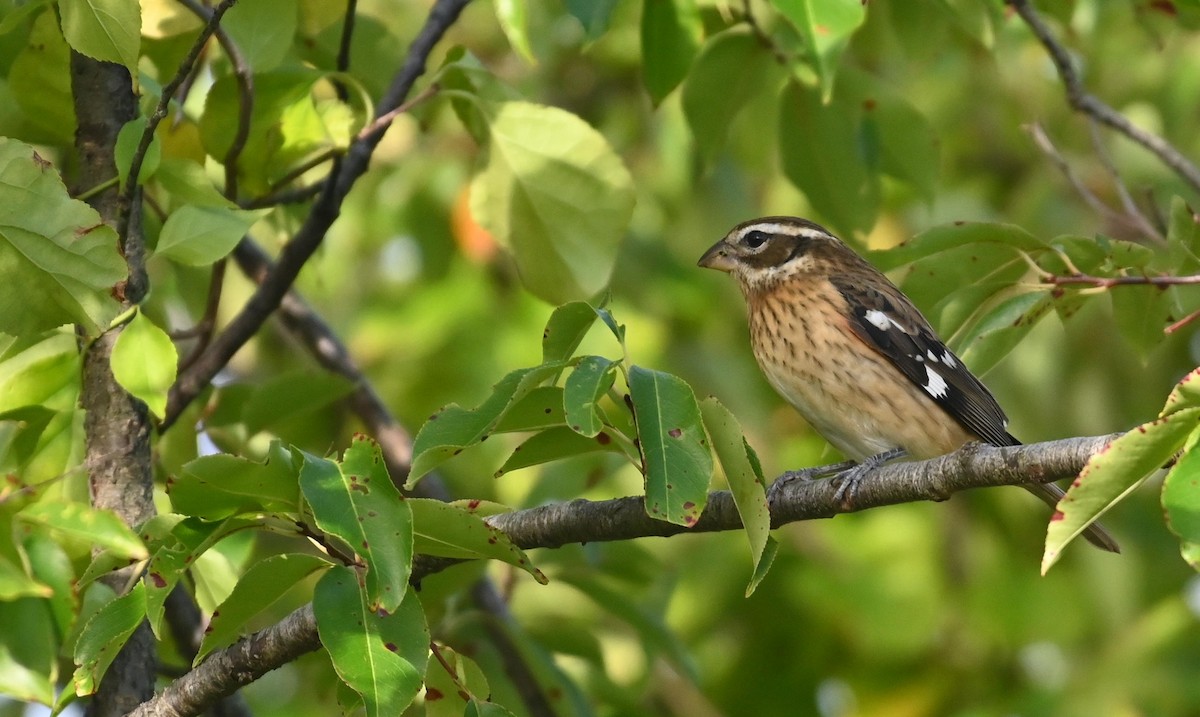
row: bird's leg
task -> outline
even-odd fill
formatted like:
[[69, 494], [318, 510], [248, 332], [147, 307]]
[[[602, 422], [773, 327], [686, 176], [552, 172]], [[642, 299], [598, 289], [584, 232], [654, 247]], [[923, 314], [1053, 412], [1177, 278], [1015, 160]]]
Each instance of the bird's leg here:
[[857, 465], [854, 461], [845, 461], [834, 464], [784, 472], [770, 487], [768, 493], [768, 501], [773, 502], [778, 494], [786, 485], [796, 481], [802, 481], [806, 482], [840, 474]]
[[852, 507], [856, 494], [865, 476], [878, 467], [904, 455], [906, 451], [902, 448], [894, 448], [869, 457], [858, 463], [852, 465], [838, 474], [837, 479], [839, 484], [834, 495], [835, 500], [840, 504], [842, 508], [848, 510]]

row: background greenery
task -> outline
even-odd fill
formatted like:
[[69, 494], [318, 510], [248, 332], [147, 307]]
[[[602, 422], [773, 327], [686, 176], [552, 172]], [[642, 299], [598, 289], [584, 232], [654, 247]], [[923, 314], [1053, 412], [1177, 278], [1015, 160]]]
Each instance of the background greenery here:
[[[1047, 53], [1011, 9], [992, 1], [784, 2], [743, 3], [678, 0], [540, 3], [471, 3], [431, 59], [440, 92], [396, 120], [297, 287], [337, 331], [395, 414], [414, 431], [444, 404], [477, 405], [506, 372], [541, 362], [541, 331], [556, 302], [597, 292], [613, 260], [607, 288], [634, 362], [682, 376], [700, 396], [715, 395], [737, 415], [768, 476], [837, 458], [761, 378], [750, 354], [741, 299], [729, 278], [695, 267], [699, 255], [738, 221], [765, 214], [797, 214], [825, 223], [862, 250], [885, 250], [934, 227], [958, 221], [1011, 223], [1045, 242], [1061, 235], [1143, 239], [1083, 200], [1025, 128], [1039, 122], [1085, 187], [1111, 206], [1120, 206], [1111, 165], [1149, 215], [1167, 222], [1196, 192], [1132, 142], [1072, 114]], [[942, 504], [911, 504], [783, 527], [772, 571], [749, 598], [743, 595], [753, 567], [742, 534], [685, 535], [533, 552], [548, 586], [499, 561], [458, 566], [425, 580], [418, 595], [435, 640], [473, 658], [486, 672], [494, 701], [525, 713], [467, 590], [485, 570], [500, 588], [516, 621], [506, 626], [564, 714], [1187, 715], [1200, 711], [1200, 586], [1163, 519], [1155, 480], [1104, 517], [1124, 549], [1120, 557], [1075, 545], [1046, 577], [1038, 575], [1048, 511], [1015, 488], [968, 492]], [[1034, 322], [1008, 343], [978, 347], [970, 323], [954, 337], [1010, 414], [1013, 434], [1030, 441], [1124, 430], [1155, 417], [1169, 391], [1200, 359], [1194, 322], [1167, 336], [1161, 329], [1200, 305], [1188, 287], [1085, 289], [1088, 300]], [[429, 9], [425, 2], [359, 1], [347, 103], [337, 102], [329, 84], [344, 3], [240, 0], [225, 20], [255, 70], [264, 125], [245, 150], [240, 199], [261, 195], [290, 168], [330, 147], [344, 147], [364, 121], [364, 96], [376, 101]], [[1075, 59], [1090, 91], [1191, 158], [1199, 156], [1200, 8], [1193, 2], [1042, 2], [1040, 9]], [[276, 327], [264, 331], [231, 361], [210, 404], [205, 444], [260, 460], [274, 437], [317, 455], [344, 450], [362, 427], [339, 400], [346, 393]], [[159, 128], [162, 163], [146, 192], [166, 204], [146, 213], [151, 293], [142, 314], [168, 330], [186, 328], [202, 313], [211, 260], [170, 253], [162, 214], [195, 197], [169, 182], [173, 161], [205, 165], [216, 186], [235, 115], [229, 63], [215, 47], [178, 120]], [[0, 27], [0, 134], [34, 144], [71, 180], [74, 118], [63, 70], [68, 2], [10, 4]], [[524, 507], [581, 497], [597, 499], [641, 493], [643, 477], [612, 454], [594, 454], [492, 477], [517, 442], [497, 437], [439, 467], [451, 494]], [[40, 402], [68, 421], [23, 469], [22, 481], [56, 478], [51, 498], [86, 499], [77, 417], [73, 342], [61, 332], [55, 338], [13, 338], [5, 350], [58, 377], [43, 396], [19, 396], [29, 364], [5, 362], [5, 411]], [[540, 160], [518, 151], [578, 152], [578, 143], [596, 142], [600, 158], [582, 165], [600, 183], [565, 196], [588, 203], [511, 227], [485, 204], [505, 187], [503, 175], [530, 176]], [[326, 653], [317, 651], [271, 674], [244, 691], [256, 714], [329, 714], [344, 697]], [[166, 0], [141, 2], [142, 44], [132, 59], [150, 104], [200, 27]], [[220, 542], [192, 575], [201, 606], [210, 611], [250, 565], [284, 549], [282, 537], [258, 534]], [[924, 288], [929, 316], [949, 335], [939, 299], [978, 276], [935, 254], [938, 291], [901, 267], [894, 275]], [[275, 248], [294, 232], [306, 210], [302, 203], [240, 218], [262, 244]], [[156, 472], [165, 480], [196, 455], [195, 434], [185, 419], [156, 443]], [[302, 585], [245, 627], [263, 627], [312, 598], [311, 582]], [[220, 322], [235, 315], [253, 285], [229, 272]], [[503, 99], [562, 109], [596, 129], [597, 138], [566, 114], [503, 115]], [[608, 331], [592, 330], [581, 350], [616, 357], [621, 351]], [[1153, 271], [1194, 273], [1194, 260], [1158, 255]], [[87, 550], [67, 546], [76, 576], [87, 566]], [[561, 249], [566, 234], [599, 245]], [[23, 310], [12, 296], [0, 313]], [[561, 174], [532, 188], [555, 189]], [[569, 263], [594, 250], [581, 269]]]

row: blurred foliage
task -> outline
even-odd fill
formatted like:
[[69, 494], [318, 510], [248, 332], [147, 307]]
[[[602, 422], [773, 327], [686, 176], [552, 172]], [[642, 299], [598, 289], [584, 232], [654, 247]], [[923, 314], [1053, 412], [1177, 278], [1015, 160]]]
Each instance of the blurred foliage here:
[[[763, 214], [796, 214], [824, 222], [889, 270], [990, 385], [1026, 441], [1124, 430], [1173, 413], [1165, 398], [1200, 360], [1198, 321], [1167, 335], [1161, 329], [1200, 306], [1194, 288], [1041, 286], [1037, 272], [1101, 274], [1196, 273], [1194, 191], [1142, 149], [1070, 112], [1053, 66], [1024, 23], [997, 0], [915, 0], [864, 5], [857, 0], [534, 2], [472, 3], [433, 58], [423, 86], [442, 90], [394, 123], [297, 286], [337, 330], [395, 413], [414, 432], [444, 404], [481, 405], [501, 376], [546, 360], [539, 336], [556, 302], [607, 288], [632, 361], [683, 377], [698, 397], [715, 396], [737, 416], [768, 477], [836, 457], [761, 378], [749, 350], [741, 300], [732, 282], [694, 267], [699, 254], [737, 222]], [[1018, 490], [975, 491], [945, 503], [907, 505], [781, 528], [773, 569], [746, 598], [754, 565], [742, 535], [691, 535], [534, 552], [548, 586], [499, 561], [455, 566], [394, 599], [406, 626], [426, 625], [465, 692], [457, 714], [492, 701], [525, 714], [491, 633], [505, 632], [564, 715], [970, 715], [1195, 714], [1200, 708], [1200, 585], [1163, 520], [1156, 476], [1104, 516], [1124, 551], [1119, 557], [1071, 546], [1045, 578], [1037, 568], [1049, 516]], [[96, 513], [75, 540], [18, 507], [86, 499], [74, 332], [32, 333], [73, 320], [92, 332], [111, 321], [112, 237], [83, 232], [91, 216], [44, 175], [28, 180], [54, 222], [22, 214], [10, 172], [37, 177], [33, 160], [0, 167], [5, 287], [0, 294], [0, 413], [6, 471], [38, 494], [0, 488], [0, 600], [4, 693], [50, 703], [60, 643], [92, 670], [102, 636], [120, 634], [157, 586], [114, 600], [94, 574], [140, 555], [141, 541]], [[241, 0], [226, 20], [255, 70], [256, 103], [236, 200], [268, 195], [283, 182], [313, 183], [322, 172], [292, 170], [351, 141], [428, 11], [428, 2], [360, 0], [345, 103], [331, 87], [344, 4], [317, 0]], [[360, 426], [341, 401], [350, 387], [325, 373], [281, 332], [270, 327], [236, 356], [219, 388], [156, 443], [160, 509], [205, 515], [245, 509], [234, 493], [197, 489], [212, 474], [290, 487], [301, 464], [321, 467], [336, 492], [342, 464], [314, 457], [347, 449]], [[138, 312], [129, 361], [169, 361], [161, 332], [189, 328], [202, 313], [210, 265], [248, 225], [257, 241], [278, 248], [304, 219], [303, 205], [250, 214], [216, 190], [236, 122], [236, 89], [229, 60], [214, 46], [195, 88], [157, 131], [158, 165], [145, 167], [151, 296]], [[194, 518], [154, 525], [163, 563], [204, 550], [185, 578], [207, 611], [231, 599], [247, 630], [269, 625], [316, 594], [319, 615], [352, 602], [366, 622], [325, 620], [351, 637], [269, 675], [244, 691], [256, 715], [320, 715], [362, 703], [337, 682], [361, 685], [362, 638], [387, 633], [351, 580], [295, 535], [222, 529]], [[189, 46], [200, 22], [167, 0], [141, 2], [142, 35], [112, 31], [100, 46], [79, 5], [0, 0], [0, 133], [4, 158], [31, 146], [71, 181], [74, 118], [67, 72], [68, 45], [138, 69], [147, 110]], [[1199, 157], [1200, 9], [1193, 0], [1048, 0], [1040, 8], [1078, 63], [1088, 90], [1193, 158]], [[500, 435], [437, 467], [453, 494], [514, 506], [641, 493], [642, 477], [622, 455], [604, 451], [493, 476], [522, 439]], [[1173, 239], [1170, 250], [1149, 250], [1126, 224], [1086, 203], [1025, 129], [1039, 122], [1083, 186], [1112, 208], [1122, 203], [1110, 164], [1142, 208]], [[91, 260], [93, 285], [58, 284], [53, 305], [9, 277], [52, 279], [67, 253]], [[1190, 457], [1171, 476], [1168, 521], [1183, 536], [1196, 531]], [[473, 608], [466, 593], [484, 571], [495, 578], [516, 619], [500, 626]], [[49, 259], [17, 266], [6, 258], [25, 252], [10, 225], [49, 239]], [[617, 357], [622, 351], [609, 332], [591, 331], [577, 355]], [[253, 287], [231, 275], [222, 302], [222, 324], [236, 312]], [[296, 581], [296, 590], [252, 595], [238, 581]], [[496, 196], [528, 198], [516, 220], [495, 209]], [[259, 510], [307, 510], [296, 490]], [[423, 672], [421, 645], [402, 644], [400, 656]], [[105, 540], [110, 564], [92, 562], [88, 543]], [[164, 392], [162, 376], [140, 388], [149, 403]], [[76, 642], [90, 617], [113, 618]], [[410, 713], [441, 714], [423, 696]], [[328, 530], [352, 542], [353, 524]], [[219, 642], [239, 631], [217, 622]], [[203, 412], [201, 444], [189, 427]], [[562, 220], [595, 210], [585, 225]]]

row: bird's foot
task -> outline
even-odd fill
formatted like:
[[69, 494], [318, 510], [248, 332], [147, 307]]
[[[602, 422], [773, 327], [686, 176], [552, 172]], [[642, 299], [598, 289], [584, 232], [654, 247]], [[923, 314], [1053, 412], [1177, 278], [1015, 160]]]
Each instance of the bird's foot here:
[[841, 508], [846, 511], [852, 510], [857, 493], [867, 475], [876, 468], [904, 455], [905, 451], [901, 448], [895, 448], [869, 457], [839, 472], [835, 479], [838, 483], [834, 498]]
[[771, 485], [768, 491], [768, 501], [773, 502], [783, 488], [796, 481], [807, 482], [840, 474], [858, 465], [852, 461], [846, 461], [838, 463], [785, 472]]

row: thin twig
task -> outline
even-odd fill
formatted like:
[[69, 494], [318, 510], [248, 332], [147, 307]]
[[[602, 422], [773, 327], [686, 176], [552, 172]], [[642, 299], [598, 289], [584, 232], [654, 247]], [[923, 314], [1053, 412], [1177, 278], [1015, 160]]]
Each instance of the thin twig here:
[[1153, 153], [1196, 191], [1200, 193], [1200, 170], [1172, 145], [1161, 137], [1137, 127], [1123, 115], [1086, 91], [1068, 52], [1055, 38], [1029, 0], [1006, 0], [1029, 27], [1047, 51], [1057, 69], [1065, 89], [1068, 102], [1073, 109], [1086, 115], [1124, 135]]
[[[195, 363], [180, 373], [169, 394], [165, 416], [160, 427], [163, 431], [177, 420], [182, 411], [209, 383], [216, 374], [249, 339], [254, 336], [282, 299], [307, 261], [320, 245], [329, 228], [339, 215], [343, 201], [357, 179], [367, 170], [371, 157], [383, 134], [382, 129], [353, 142], [334, 176], [329, 177], [313, 205], [305, 222], [281, 251], [273, 273], [263, 281], [244, 307]], [[402, 104], [417, 80], [424, 73], [428, 56], [470, 0], [438, 0], [431, 10], [423, 27], [413, 42], [403, 65], [380, 104], [379, 115], [384, 116]]]
[[259, 197], [239, 202], [239, 206], [244, 209], [251, 209], [268, 208], [288, 204], [293, 204], [306, 202], [321, 194], [328, 179], [323, 179], [310, 185], [273, 192]]
[[[187, 78], [209, 39], [218, 28], [222, 17], [238, 0], [223, 0], [214, 9], [172, 78], [162, 89], [161, 95], [154, 111], [148, 119], [147, 125], [131, 158], [129, 177], [121, 196], [122, 205], [127, 207], [131, 204], [138, 185], [136, 181], [148, 150], [153, 140], [157, 126], [166, 115], [172, 98], [177, 90]], [[118, 236], [124, 236], [127, 231], [127, 226], [119, 226]]]
[[[344, 17], [336, 61], [336, 67], [339, 73], [346, 73], [350, 66], [352, 42], [355, 26], [357, 0], [347, 0], [347, 5]], [[337, 78], [334, 82], [335, 91], [339, 100], [344, 103], [349, 100], [349, 92], [344, 82]]]
[[1039, 278], [1041, 283], [1052, 285], [1083, 285], [1103, 289], [1119, 286], [1134, 285], [1149, 285], [1163, 288], [1179, 285], [1193, 285], [1200, 284], [1200, 275], [1173, 276], [1169, 275], [1143, 276], [1127, 276], [1105, 277], [1082, 274], [1061, 275], [1045, 274]]
[[1166, 240], [1163, 229], [1151, 222], [1133, 199], [1106, 148], [1097, 121], [1093, 118], [1088, 116], [1088, 123], [1089, 133], [1096, 155], [1112, 179], [1116, 191], [1124, 211], [1124, 215], [1138, 227], [1142, 233], [1155, 239], [1159, 242], [1165, 244]]

